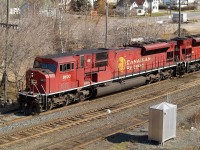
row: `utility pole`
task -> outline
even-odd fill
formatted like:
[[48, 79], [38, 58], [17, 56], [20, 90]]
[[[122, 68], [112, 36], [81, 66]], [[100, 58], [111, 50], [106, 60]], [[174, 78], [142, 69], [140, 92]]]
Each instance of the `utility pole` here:
[[94, 11], [94, 2], [95, 4], [94, 0], [92, 0], [93, 6], [92, 5], [93, 9]]
[[170, 16], [171, 14], [171, 0], [170, 1]]
[[108, 0], [106, 0], [106, 27], [105, 40], [105, 46], [104, 44], [105, 48], [107, 48], [107, 44], [108, 32]]
[[61, 52], [64, 53], [64, 47], [62, 35], [62, 24], [63, 18], [62, 14], [63, 12], [63, 8], [59, 8], [59, 18], [60, 16], [59, 21], [59, 31], [60, 39], [61, 49], [62, 47]]
[[181, 35], [181, 0], [179, 0], [179, 19], [178, 32], [178, 37], [182, 36]]
[[[9, 29], [12, 28], [17, 30], [18, 29], [18, 25], [14, 24], [9, 24], [10, 16], [9, 17], [10, 13], [9, 15], [10, 9], [10, 0], [7, 0], [6, 16], [6, 23], [0, 23], [0, 26], [4, 28], [5, 28], [5, 44], [4, 55], [3, 53], [4, 57], [4, 68], [2, 80], [3, 86], [3, 94], [4, 102], [8, 101], [7, 100], [7, 84], [8, 78], [7, 73], [8, 75], [7, 71], [8, 73], [8, 59], [9, 43]], [[0, 102], [1, 104], [1, 100]]]
[[9, 30], [9, 14], [10, 4], [10, 0], [7, 0], [7, 10], [6, 25], [6, 45], [4, 55], [4, 68], [3, 79], [4, 85], [3, 89], [4, 93], [3, 92], [4, 96], [4, 101], [7, 101], [7, 70], [8, 66], [7, 64], [8, 60], [7, 62], [8, 56], [8, 46]]
[[150, 16], [152, 16], [152, 0], [150, 0]]

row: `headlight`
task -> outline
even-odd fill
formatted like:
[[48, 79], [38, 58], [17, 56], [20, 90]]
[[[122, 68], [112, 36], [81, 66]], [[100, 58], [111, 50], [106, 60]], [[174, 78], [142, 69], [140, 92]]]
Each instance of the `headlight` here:
[[33, 95], [33, 92], [29, 92], [29, 95]]
[[46, 82], [46, 79], [40, 79], [41, 82]]
[[34, 85], [32, 84], [37, 84], [37, 81], [33, 79], [31, 79], [31, 84]]

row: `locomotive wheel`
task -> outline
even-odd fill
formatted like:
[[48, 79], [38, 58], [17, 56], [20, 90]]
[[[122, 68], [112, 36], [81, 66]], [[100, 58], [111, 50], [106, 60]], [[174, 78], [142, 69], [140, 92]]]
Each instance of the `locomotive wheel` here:
[[70, 103], [70, 97], [67, 95], [65, 98], [66, 102], [65, 100], [65, 105], [69, 105]]
[[81, 102], [85, 100], [85, 96], [83, 94], [79, 96], [79, 98]]
[[159, 81], [163, 80], [164, 78], [162, 74], [160, 74], [160, 80]]
[[196, 71], [198, 71], [200, 66], [197, 62], [196, 67]]
[[53, 103], [54, 102], [50, 101], [48, 103], [48, 110], [52, 110], [53, 108]]
[[146, 84], [150, 84], [154, 82], [156, 80], [156, 76], [153, 74], [149, 74], [146, 76], [147, 82], [146, 80]]
[[62, 105], [65, 106], [66, 104], [66, 106], [70, 104], [68, 103], [70, 103], [68, 99], [65, 100], [67, 101], [64, 101]]
[[38, 107], [37, 112], [38, 114], [42, 112], [42, 108], [40, 104], [38, 102], [37, 107]]
[[23, 115], [27, 115], [28, 114], [27, 103], [23, 102], [22, 105], [22, 112], [25, 114]]
[[193, 67], [189, 66], [187, 70], [187, 73], [190, 73], [195, 71], [196, 70], [191, 68]]
[[153, 81], [151, 77], [149, 77], [149, 78], [146, 82], [146, 84], [151, 84]]
[[34, 109], [33, 113], [34, 115], [38, 114], [42, 112], [42, 108], [38, 101], [36, 100], [32, 103], [33, 107], [33, 111]]
[[195, 66], [196, 66], [195, 71], [198, 71], [200, 66], [199, 66], [198, 62]]
[[170, 79], [172, 77], [171, 72], [166, 78], [166, 79]]
[[197, 67], [196, 66], [195, 71], [199, 71], [199, 68]]
[[156, 74], [156, 81], [161, 81], [162, 77], [161, 79], [161, 74]]

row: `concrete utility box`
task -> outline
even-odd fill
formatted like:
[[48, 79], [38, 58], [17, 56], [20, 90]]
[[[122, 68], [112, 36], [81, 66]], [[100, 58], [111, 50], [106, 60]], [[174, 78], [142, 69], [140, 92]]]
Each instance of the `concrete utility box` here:
[[177, 105], [170, 104], [165, 102], [162, 103], [149, 108], [149, 132], [148, 139], [151, 140], [161, 143], [165, 142], [165, 141], [176, 137], [176, 123], [177, 109]]
[[[179, 13], [173, 13], [172, 16], [172, 21], [175, 22], [179, 22]], [[181, 21], [182, 23], [187, 22], [187, 13], [181, 13]]]

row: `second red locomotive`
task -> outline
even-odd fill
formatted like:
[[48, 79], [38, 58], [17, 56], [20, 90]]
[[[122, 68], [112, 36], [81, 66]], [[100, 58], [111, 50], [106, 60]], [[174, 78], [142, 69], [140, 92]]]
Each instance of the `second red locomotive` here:
[[200, 34], [181, 38], [176, 38], [169, 40], [159, 40], [150, 42], [130, 44], [120, 48], [114, 49], [100, 49], [76, 51], [52, 55], [48, 55], [39, 57], [36, 57], [33, 68], [28, 70], [26, 74], [26, 89], [19, 92], [19, 98], [18, 100], [21, 107], [26, 113], [35, 111], [38, 112], [49, 110], [57, 106], [69, 104], [76, 101], [82, 101], [89, 98], [100, 96], [114, 92], [128, 89], [134, 87], [168, 78], [172, 76], [182, 75], [186, 72], [198, 70], [200, 66]]

